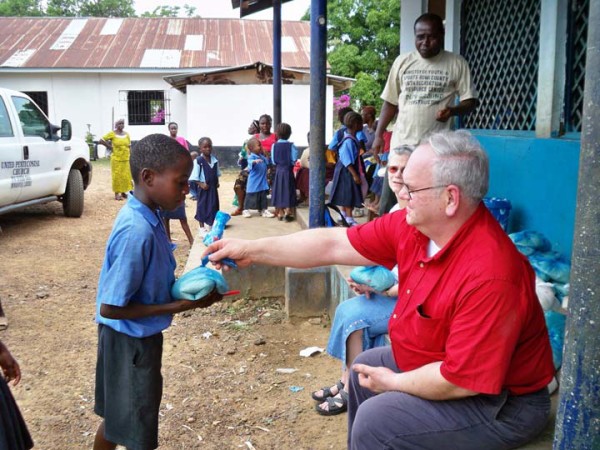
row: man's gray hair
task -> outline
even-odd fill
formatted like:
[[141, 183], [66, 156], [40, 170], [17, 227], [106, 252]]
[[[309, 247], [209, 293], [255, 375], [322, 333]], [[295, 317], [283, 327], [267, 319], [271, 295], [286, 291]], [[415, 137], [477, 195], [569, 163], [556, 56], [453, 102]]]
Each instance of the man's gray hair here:
[[405, 144], [398, 146], [391, 150], [394, 154], [399, 156], [406, 155], [410, 156], [415, 149], [415, 146], [406, 144]]
[[476, 203], [482, 200], [488, 191], [489, 181], [489, 161], [487, 155], [477, 140], [468, 132], [464, 130], [444, 131], [432, 134], [426, 140], [432, 148], [436, 156], [433, 166], [433, 184], [438, 185], [457, 185], [460, 189], [462, 194]]

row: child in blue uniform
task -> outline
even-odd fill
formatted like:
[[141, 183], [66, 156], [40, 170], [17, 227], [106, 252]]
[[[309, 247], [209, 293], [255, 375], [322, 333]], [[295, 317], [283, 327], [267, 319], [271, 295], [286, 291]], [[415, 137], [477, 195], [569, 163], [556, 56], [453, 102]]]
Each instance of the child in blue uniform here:
[[359, 145], [356, 137], [356, 133], [361, 130], [363, 125], [361, 115], [355, 112], [350, 112], [345, 115], [344, 120], [346, 128], [343, 139], [339, 147], [339, 154], [335, 169], [330, 198], [330, 203], [339, 206], [346, 220], [351, 226], [357, 224], [352, 215], [352, 210], [361, 206], [363, 201], [359, 163]]
[[200, 154], [196, 159], [197, 164], [195, 166], [190, 179], [197, 183], [198, 188], [197, 201], [197, 208], [195, 217], [198, 221], [200, 226], [199, 233], [203, 236], [211, 230], [216, 215], [220, 208], [220, 205], [218, 192], [220, 172], [218, 161], [212, 154], [212, 140], [207, 137], [201, 137], [198, 143]]
[[188, 151], [170, 137], [160, 134], [152, 134], [139, 141], [131, 150], [130, 164], [134, 185], [133, 195], [129, 195], [125, 206], [120, 210], [107, 243], [105, 258], [100, 275], [97, 294], [96, 320], [98, 324], [98, 345], [96, 374], [95, 413], [104, 418], [95, 435], [94, 450], [115, 449], [118, 444], [130, 449], [155, 449], [158, 445], [158, 416], [162, 393], [161, 365], [163, 340], [162, 331], [170, 326], [173, 314], [199, 307], [207, 307], [223, 297], [215, 291], [198, 301], [173, 299], [170, 293], [175, 277], [176, 261], [161, 218], [159, 208], [171, 210], [181, 203], [189, 191], [188, 179], [192, 168], [192, 161]]
[[269, 164], [269, 159], [263, 155], [261, 143], [255, 136], [248, 140], [247, 146], [250, 153], [248, 157], [248, 166], [249, 174], [246, 189], [246, 195], [244, 203], [243, 217], [248, 218], [252, 217], [250, 210], [257, 210], [262, 217], [269, 218], [275, 217], [268, 209], [268, 198], [269, 186], [267, 180], [267, 171]]
[[286, 123], [279, 123], [276, 128], [276, 133], [278, 137], [278, 141], [273, 145], [271, 154], [273, 163], [275, 166], [275, 174], [272, 186], [272, 204], [275, 208], [275, 214], [280, 221], [284, 219], [289, 222], [295, 220], [295, 211], [297, 202], [296, 195], [296, 185], [293, 173], [293, 168], [295, 163], [298, 158], [298, 151], [294, 144], [288, 141], [292, 131], [290, 125]]

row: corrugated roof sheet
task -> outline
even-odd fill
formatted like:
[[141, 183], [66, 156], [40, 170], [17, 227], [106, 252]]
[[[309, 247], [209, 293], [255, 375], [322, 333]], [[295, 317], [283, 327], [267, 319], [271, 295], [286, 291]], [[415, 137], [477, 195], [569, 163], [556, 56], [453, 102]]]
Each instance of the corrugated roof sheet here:
[[[272, 64], [272, 21], [229, 19], [175, 18], [44, 18], [0, 17], [0, 68], [63, 69], [134, 69], [139, 68], [176, 69], [209, 68], [236, 66], [261, 61]], [[301, 21], [282, 21], [282, 65], [291, 68], [310, 68], [310, 23]]]

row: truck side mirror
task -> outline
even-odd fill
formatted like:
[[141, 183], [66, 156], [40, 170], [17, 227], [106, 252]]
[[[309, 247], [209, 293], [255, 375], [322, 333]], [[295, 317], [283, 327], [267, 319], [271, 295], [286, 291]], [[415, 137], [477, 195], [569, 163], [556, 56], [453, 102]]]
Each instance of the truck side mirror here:
[[65, 119], [64, 118], [61, 122], [61, 140], [66, 141], [67, 141], [71, 140], [72, 134], [72, 126], [69, 120]]

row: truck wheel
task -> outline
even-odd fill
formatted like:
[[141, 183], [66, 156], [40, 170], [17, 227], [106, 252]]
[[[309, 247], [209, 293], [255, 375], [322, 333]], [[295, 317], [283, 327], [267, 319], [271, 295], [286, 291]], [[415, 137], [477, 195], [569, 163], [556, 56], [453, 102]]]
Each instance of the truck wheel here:
[[63, 202], [63, 210], [66, 217], [81, 217], [84, 207], [84, 191], [83, 178], [81, 172], [75, 169], [71, 169], [68, 177], [66, 189], [62, 202]]

